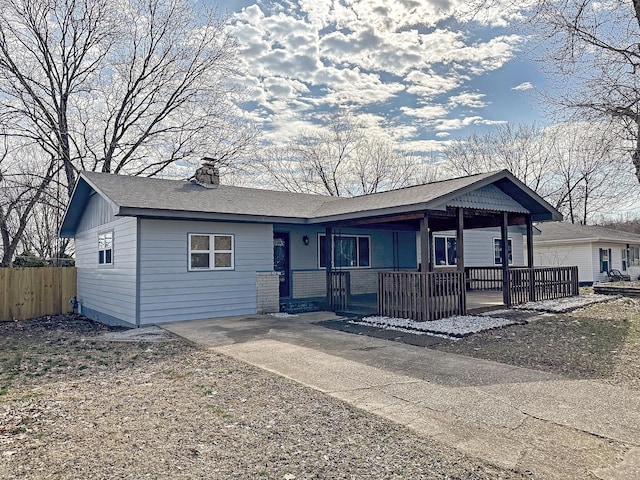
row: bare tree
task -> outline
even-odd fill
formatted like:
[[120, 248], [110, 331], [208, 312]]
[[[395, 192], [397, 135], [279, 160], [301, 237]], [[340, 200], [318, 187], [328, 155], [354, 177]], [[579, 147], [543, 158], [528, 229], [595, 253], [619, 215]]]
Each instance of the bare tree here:
[[42, 199], [45, 192], [51, 184], [56, 173], [56, 163], [50, 161], [46, 162], [39, 162], [33, 155], [33, 150], [22, 149], [18, 151], [12, 151], [8, 150], [5, 143], [3, 154], [0, 158], [0, 236], [2, 240], [2, 256], [0, 260], [0, 267], [10, 266], [18, 248], [29, 225], [31, 214], [34, 209]]
[[286, 146], [272, 147], [266, 149], [257, 162], [257, 168], [271, 185], [290, 191], [338, 196], [350, 196], [373, 193], [414, 184], [420, 171], [420, 159], [409, 153], [403, 152], [390, 140], [373, 136], [357, 118], [346, 112], [338, 112], [328, 117], [326, 123], [316, 131], [303, 132]]
[[[206, 149], [216, 145], [217, 134], [225, 119], [233, 115], [232, 98], [235, 89], [228, 79], [234, 72], [235, 42], [226, 31], [226, 23], [211, 11], [196, 11], [184, 0], [132, 0], [121, 2], [105, 0], [0, 0], [0, 88], [9, 100], [4, 107], [4, 115], [17, 121], [13, 134], [32, 138], [64, 166], [69, 193], [73, 187], [76, 171], [80, 169], [119, 173], [155, 175], [176, 161], [208, 153]], [[220, 161], [228, 163], [242, 146], [238, 144]]]
[[[231, 167], [238, 157], [249, 153], [257, 134], [243, 118], [234, 102], [242, 94], [232, 79], [235, 74], [235, 41], [228, 33], [225, 20], [209, 9], [197, 9], [187, 0], [69, 0], [0, 0], [0, 120], [9, 143], [37, 145], [40, 151], [35, 157], [46, 163], [45, 170], [62, 171], [67, 194], [71, 194], [78, 170], [86, 170], [149, 176], [170, 174], [177, 162], [190, 163], [205, 155], [217, 158], [221, 167]], [[46, 189], [47, 185], [23, 183], [24, 187]], [[39, 192], [34, 205], [43, 197]]]
[[558, 80], [558, 94], [548, 95], [549, 99], [573, 113], [575, 120], [609, 121], [611, 130], [618, 133], [626, 143], [625, 147], [630, 154], [636, 177], [640, 183], [640, 0], [613, 0], [604, 2], [593, 0], [570, 0], [561, 2], [553, 0], [540, 0], [533, 3], [532, 18], [538, 33], [542, 33], [546, 40], [543, 45], [547, 50], [543, 63]]
[[473, 134], [467, 141], [461, 140], [452, 143], [445, 153], [446, 159], [444, 166], [450, 175], [465, 175], [492, 171], [506, 168], [558, 209], [573, 223], [591, 223], [599, 214], [611, 212], [611, 205], [626, 206], [637, 198], [638, 185], [633, 180], [633, 173], [621, 167], [617, 138], [599, 124], [568, 123], [542, 129], [528, 126], [520, 127], [501, 126], [495, 131], [482, 136]]

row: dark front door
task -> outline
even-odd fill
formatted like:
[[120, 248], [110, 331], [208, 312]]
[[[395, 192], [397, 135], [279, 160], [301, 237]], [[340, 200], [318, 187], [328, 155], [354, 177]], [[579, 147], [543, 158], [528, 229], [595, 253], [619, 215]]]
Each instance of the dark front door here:
[[289, 252], [289, 233], [274, 232], [273, 242], [274, 248], [274, 271], [279, 272], [279, 291], [280, 297], [290, 297], [290, 275]]

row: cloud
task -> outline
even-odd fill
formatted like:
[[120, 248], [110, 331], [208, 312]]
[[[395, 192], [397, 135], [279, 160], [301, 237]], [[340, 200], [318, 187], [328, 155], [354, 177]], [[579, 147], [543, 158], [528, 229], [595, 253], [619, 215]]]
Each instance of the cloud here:
[[480, 116], [474, 116], [470, 117], [435, 120], [434, 128], [438, 131], [446, 131], [457, 130], [472, 125], [496, 125], [506, 123], [506, 121], [501, 121], [487, 120]]
[[480, 93], [470, 93], [466, 92], [450, 97], [449, 101], [452, 106], [456, 107], [460, 106], [464, 106], [474, 108], [482, 108], [488, 105], [482, 99], [487, 95]]
[[[381, 2], [377, 0], [266, 0], [244, 8], [233, 15], [231, 29], [239, 44], [239, 57], [246, 75], [242, 80], [250, 97], [248, 104], [259, 106], [258, 114], [267, 114], [262, 122], [273, 140], [281, 129], [283, 136], [290, 137], [293, 124], [298, 131], [312, 109], [323, 111], [347, 104], [358, 113], [376, 111], [392, 138], [416, 140], [425, 135], [442, 138], [450, 131], [489, 121], [474, 115], [463, 118], [451, 118], [454, 108], [480, 109], [487, 106], [486, 94], [469, 85], [478, 76], [502, 67], [514, 57], [522, 41], [520, 36], [501, 34], [502, 30], [462, 28], [466, 20], [458, 15], [469, 3], [462, 0], [399, 0], [395, 2]], [[509, 17], [498, 8], [486, 13], [487, 25], [498, 25]], [[415, 120], [420, 128], [406, 123]]]
[[534, 85], [530, 82], [524, 82], [512, 88], [510, 90], [523, 91], [529, 90], [534, 88]]

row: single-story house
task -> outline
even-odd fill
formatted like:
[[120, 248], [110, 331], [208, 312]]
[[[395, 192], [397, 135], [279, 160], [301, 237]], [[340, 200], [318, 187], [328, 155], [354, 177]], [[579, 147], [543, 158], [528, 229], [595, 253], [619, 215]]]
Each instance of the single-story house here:
[[[283, 303], [308, 299], [326, 299], [326, 308], [343, 309], [348, 296], [376, 295], [380, 310], [427, 320], [466, 310], [464, 280], [471, 268], [488, 266], [500, 274], [491, 278], [505, 284], [505, 303], [510, 303], [517, 293], [508, 287], [509, 271], [516, 266], [533, 268], [533, 256], [524, 257], [523, 242], [531, 246], [533, 223], [561, 219], [561, 214], [506, 170], [481, 174], [352, 198], [342, 198], [221, 185], [217, 175], [205, 175], [202, 167], [191, 182], [85, 172], [80, 174], [60, 229], [60, 236], [75, 239], [79, 302], [84, 315], [102, 322], [132, 326], [166, 322], [277, 311]], [[536, 294], [523, 283], [521, 272], [518, 283], [522, 295]], [[438, 308], [430, 306], [428, 299], [438, 297]], [[504, 258], [502, 246], [507, 242], [509, 254]], [[481, 271], [472, 275], [482, 280]]]
[[640, 235], [598, 226], [591, 226], [559, 222], [548, 222], [536, 226], [540, 233], [534, 236], [534, 265], [552, 265], [557, 266], [578, 265], [579, 281], [581, 285], [589, 285], [608, 281], [607, 272], [614, 268], [636, 280], [640, 275]]

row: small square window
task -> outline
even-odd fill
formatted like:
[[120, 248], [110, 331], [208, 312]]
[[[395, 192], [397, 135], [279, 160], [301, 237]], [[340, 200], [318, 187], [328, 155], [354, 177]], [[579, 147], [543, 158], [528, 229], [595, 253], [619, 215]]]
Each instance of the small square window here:
[[234, 254], [233, 235], [203, 234], [189, 234], [189, 270], [230, 270], [234, 268]]

